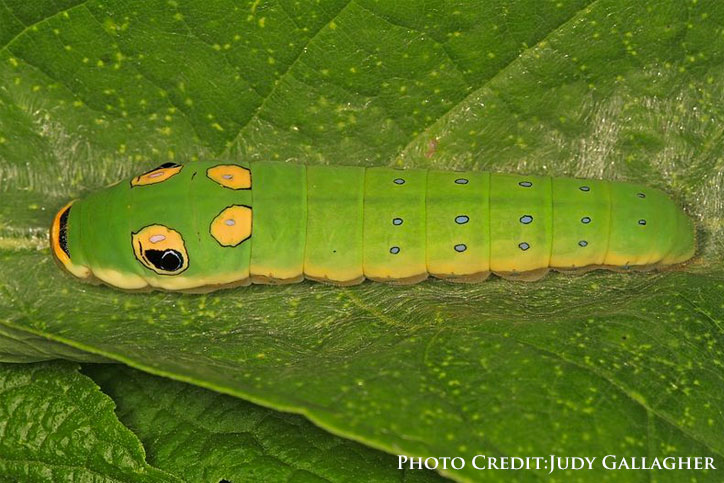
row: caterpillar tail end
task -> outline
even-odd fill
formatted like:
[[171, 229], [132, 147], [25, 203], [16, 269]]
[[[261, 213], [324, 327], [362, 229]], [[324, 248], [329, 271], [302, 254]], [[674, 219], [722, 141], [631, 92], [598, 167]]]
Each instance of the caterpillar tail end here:
[[677, 209], [677, 227], [671, 235], [671, 242], [669, 254], [664, 259], [665, 264], [673, 265], [682, 263], [691, 259], [696, 254], [697, 244], [696, 229], [692, 219], [685, 214], [683, 210]]

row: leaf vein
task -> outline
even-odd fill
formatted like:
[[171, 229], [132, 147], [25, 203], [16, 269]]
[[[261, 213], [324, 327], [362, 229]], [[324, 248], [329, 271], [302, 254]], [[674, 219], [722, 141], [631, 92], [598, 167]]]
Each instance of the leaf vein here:
[[[702, 445], [714, 453], [720, 456], [724, 456], [724, 452], [713, 447], [707, 442], [678, 424], [665, 414], [661, 413], [630, 393], [628, 389], [617, 381], [612, 377], [594, 367], [587, 366], [554, 351], [536, 345], [530, 342], [514, 338], [510, 338], [520, 344], [534, 349], [592, 374], [606, 381], [632, 401], [640, 406], [646, 411], [655, 416], [694, 441]], [[497, 333], [488, 335], [500, 337]]]
[[495, 74], [489, 78], [483, 81], [481, 85], [472, 90], [465, 96], [457, 102], [454, 103], [436, 119], [433, 120], [429, 123], [402, 148], [397, 156], [403, 156], [412, 146], [416, 142], [429, 134], [430, 129], [448, 115], [455, 109], [489, 86], [493, 81], [527, 53], [541, 46], [554, 34], [562, 28], [578, 18], [584, 12], [585, 12], [600, 0], [592, 0], [584, 6], [579, 9], [568, 18], [553, 28], [532, 46], [521, 51], [518, 55], [505, 65]]
[[[4, 45], [0, 47], [0, 51], [5, 50], [19, 38], [33, 28], [46, 22], [64, 13], [69, 12], [77, 8], [85, 6], [89, 0], [84, 0], [79, 3], [71, 7], [64, 9], [58, 11], [33, 23], [27, 25], [18, 19], [26, 27], [13, 37]], [[7, 6], [4, 0], [3, 3], [15, 18], [17, 18], [12, 11]]]
[[307, 48], [325, 28], [329, 26], [350, 4], [352, 0], [347, 0], [344, 5], [333, 14], [329, 20], [310, 36], [294, 58], [276, 81], [274, 85], [267, 95], [262, 98], [262, 100], [246, 121], [240, 127], [236, 134], [224, 149], [218, 154], [222, 154], [228, 152], [229, 148], [238, 142], [238, 140], [245, 128], [249, 126], [254, 119], [259, 117], [259, 114], [266, 104], [269, 99], [277, 92], [278, 88], [282, 83], [282, 79], [289, 75], [292, 69], [300, 60], [304, 54]]

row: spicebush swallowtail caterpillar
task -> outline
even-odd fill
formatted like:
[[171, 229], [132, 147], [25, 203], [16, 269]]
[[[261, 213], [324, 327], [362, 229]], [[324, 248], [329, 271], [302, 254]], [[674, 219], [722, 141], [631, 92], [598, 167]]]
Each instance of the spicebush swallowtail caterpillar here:
[[550, 269], [568, 270], [648, 268], [682, 263], [694, 255], [695, 237], [693, 222], [661, 191], [630, 183], [492, 173], [333, 166], [311, 166], [266, 162], [242, 163], [196, 162], [184, 165], [169, 163], [65, 205], [55, 217], [51, 230], [52, 252], [64, 268], [77, 277], [131, 290], [150, 287], [168, 290], [206, 291], [227, 286], [254, 283], [289, 283], [309, 279], [343, 285], [360, 283], [366, 278], [383, 282], [415, 283], [431, 275], [454, 281], [483, 281], [491, 272], [510, 279], [536, 280]]

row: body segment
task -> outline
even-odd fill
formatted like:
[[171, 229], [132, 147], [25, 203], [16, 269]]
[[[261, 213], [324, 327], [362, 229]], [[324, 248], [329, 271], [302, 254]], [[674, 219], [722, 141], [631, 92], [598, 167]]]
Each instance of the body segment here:
[[307, 166], [307, 203], [308, 207], [304, 275], [310, 279], [320, 281], [330, 281], [341, 284], [359, 283], [364, 279], [363, 266], [363, 219], [365, 176], [365, 168], [353, 167]]
[[662, 192], [635, 184], [588, 180], [474, 172], [319, 166], [267, 162], [245, 163], [196, 162], [185, 165], [168, 164], [95, 193], [64, 208], [56, 215], [50, 235], [54, 254], [67, 270], [81, 278], [93, 278], [124, 289], [206, 290], [232, 284], [297, 282], [305, 278], [342, 285], [360, 283], [364, 278], [397, 283], [415, 283], [430, 275], [455, 281], [480, 281], [492, 272], [512, 279], [529, 280], [538, 278], [551, 268], [565, 270], [592, 267], [624, 268], [669, 265], [687, 261], [695, 252], [694, 230], [690, 219]]
[[491, 174], [490, 201], [491, 270], [500, 273], [518, 273], [549, 268], [552, 243], [552, 195], [551, 178], [500, 174]]
[[378, 281], [388, 281], [399, 280], [407, 282], [417, 282], [427, 277], [425, 246], [426, 170], [395, 170], [388, 168], [367, 168], [365, 177], [364, 224], [364, 251], [363, 270], [365, 277]]
[[488, 276], [490, 269], [489, 191], [490, 181], [490, 172], [461, 172], [429, 171], [427, 182], [426, 223], [426, 256], [427, 270], [431, 275], [452, 280], [467, 281], [481, 280]]
[[589, 266], [604, 265], [608, 249], [609, 233], [611, 225], [611, 183], [595, 180], [584, 180], [565, 178], [552, 178], [553, 204], [553, 244], [550, 265], [554, 267], [566, 267], [575, 268]]
[[278, 163], [257, 163], [251, 171], [252, 187], [253, 232], [252, 236], [250, 273], [252, 281], [260, 283], [269, 282], [286, 283], [302, 280], [306, 239], [307, 211], [307, 191], [305, 166], [299, 165], [290, 165]]

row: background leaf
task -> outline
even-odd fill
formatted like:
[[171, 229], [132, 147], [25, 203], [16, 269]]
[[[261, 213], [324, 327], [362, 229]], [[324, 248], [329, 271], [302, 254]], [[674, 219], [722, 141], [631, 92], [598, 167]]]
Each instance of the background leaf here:
[[[0, 323], [160, 374], [304, 415], [333, 432], [385, 450], [420, 455], [619, 454], [636, 455], [700, 454], [722, 459], [722, 296], [724, 292], [722, 163], [723, 7], [719, 2], [601, 0], [545, 2], [518, 0], [475, 3], [349, 1], [302, 4], [287, 2], [83, 2], [39, 4], [30, 9], [18, 0], [0, 6], [0, 31], [5, 43], [0, 54], [0, 275]], [[45, 236], [52, 214], [67, 200], [164, 161], [201, 159], [281, 159], [294, 162], [482, 169], [633, 180], [664, 189], [689, 210], [700, 231], [699, 254], [683, 273], [554, 275], [539, 283], [526, 285], [498, 280], [465, 287], [432, 280], [413, 287], [393, 287], [370, 283], [343, 289], [308, 283], [285, 287], [254, 287], [198, 296], [167, 294], [132, 295], [80, 284], [62, 275], [50, 260]], [[648, 479], [647, 473], [608, 473], [564, 476], [603, 479]], [[455, 478], [497, 478], [468, 468]], [[664, 480], [682, 478], [679, 472], [656, 475]], [[538, 478], [535, 472], [518, 474], [521, 480]], [[696, 473], [696, 478], [717, 480], [716, 475]]]
[[[429, 471], [411, 472], [401, 477], [394, 457], [330, 435], [298, 416], [279, 413], [233, 398], [110, 364], [84, 366], [85, 375], [78, 374], [78, 365], [58, 361], [41, 364], [0, 364], [0, 478], [4, 481], [221, 481], [407, 481], [417, 482], [441, 481], [440, 477]], [[104, 394], [86, 375], [101, 383]], [[114, 402], [122, 423], [114, 415]]]
[[42, 361], [52, 359], [65, 359], [74, 361], [93, 362], [108, 362], [107, 358], [76, 349], [70, 346], [52, 341], [40, 336], [34, 335], [24, 331], [5, 326], [0, 326], [0, 362], [14, 362], [18, 363]]
[[37, 364], [0, 364], [0, 477], [6, 481], [157, 481], [162, 482], [177, 481], [173, 476], [146, 464], [144, 450], [136, 437], [116, 419], [110, 399], [101, 393], [92, 381], [78, 373], [76, 364], [56, 362]]
[[299, 416], [276, 412], [225, 395], [156, 377], [118, 365], [86, 365], [83, 372], [93, 378], [116, 403], [118, 416], [142, 441], [151, 464], [190, 481], [351, 481], [405, 481], [418, 482], [443, 481], [435, 473], [427, 471], [400, 472], [397, 468], [397, 458], [328, 434]]

